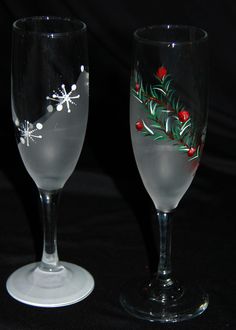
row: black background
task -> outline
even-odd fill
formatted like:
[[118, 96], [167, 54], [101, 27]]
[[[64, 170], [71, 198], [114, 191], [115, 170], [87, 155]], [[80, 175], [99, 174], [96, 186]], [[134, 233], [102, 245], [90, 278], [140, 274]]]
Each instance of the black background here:
[[[98, 1], [93, 0], [41, 1], [24, 1], [2, 0], [0, 4], [0, 28], [1, 33], [0, 66], [1, 119], [0, 206], [1, 217], [0, 232], [0, 329], [94, 329], [109, 330], [124, 329], [206, 329], [211, 330], [236, 329], [235, 315], [236, 271], [234, 267], [236, 256], [234, 207], [236, 164], [235, 154], [236, 126], [235, 101], [235, 73], [236, 7], [233, 0], [209, 2], [205, 1], [161, 1], [147, 0], [142, 2], [130, 0]], [[133, 319], [122, 310], [118, 302], [120, 287], [125, 280], [137, 274], [143, 274], [158, 261], [153, 240], [148, 237], [152, 226], [156, 227], [152, 204], [143, 187], [134, 164], [129, 131], [129, 82], [132, 54], [132, 33], [140, 26], [169, 23], [196, 25], [208, 31], [210, 63], [209, 123], [204, 154], [196, 177], [175, 213], [173, 245], [173, 267], [179, 278], [198, 280], [210, 295], [209, 309], [199, 318], [176, 325], [156, 325]], [[96, 286], [94, 293], [83, 302], [66, 308], [52, 309], [35, 308], [18, 303], [8, 296], [5, 289], [5, 282], [10, 273], [20, 266], [40, 258], [41, 248], [40, 224], [37, 217], [37, 190], [22, 165], [15, 142], [11, 120], [10, 93], [11, 26], [15, 19], [35, 15], [51, 15], [76, 17], [87, 23], [88, 29], [90, 76], [90, 114], [85, 143], [77, 169], [65, 187], [61, 203], [58, 236], [61, 259], [78, 263], [87, 268], [95, 276]]]

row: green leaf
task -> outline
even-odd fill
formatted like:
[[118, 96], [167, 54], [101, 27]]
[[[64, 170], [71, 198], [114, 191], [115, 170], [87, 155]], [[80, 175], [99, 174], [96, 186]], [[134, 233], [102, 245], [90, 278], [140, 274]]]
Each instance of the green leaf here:
[[165, 86], [165, 89], [168, 90], [172, 81], [172, 79], [171, 79], [169, 80], [168, 80]]
[[151, 135], [148, 131], [144, 131], [141, 133], [145, 136], [152, 136], [152, 133]]
[[149, 114], [147, 118], [155, 122], [156, 122], [156, 116], [155, 116], [151, 114]]
[[163, 129], [163, 128], [160, 124], [156, 123], [157, 124], [152, 124], [151, 127], [158, 129], [164, 130]]
[[162, 84], [162, 80], [156, 75], [154, 75], [157, 80]]
[[180, 135], [182, 138], [182, 139], [187, 135], [189, 135], [191, 127], [191, 121], [189, 121], [187, 125], [185, 125], [187, 122], [182, 126], [180, 131]]
[[187, 151], [190, 149], [188, 147], [180, 145], [179, 148], [180, 151]]
[[192, 156], [194, 157], [189, 158], [189, 161], [191, 161], [200, 157], [200, 147], [199, 145], [194, 155]]
[[176, 102], [175, 108], [177, 112], [179, 112], [181, 107], [182, 107], [181, 102], [180, 104], [180, 99], [178, 98]]
[[141, 103], [143, 103], [141, 99], [136, 92], [137, 91], [134, 91], [133, 96]]
[[150, 113], [153, 115], [155, 115], [157, 106], [157, 103], [153, 101], [150, 101], [149, 105]]
[[180, 128], [178, 127], [174, 127], [172, 130], [172, 132], [174, 139], [179, 140], [180, 140]]
[[186, 126], [190, 124], [191, 126], [191, 119], [189, 118], [186, 122], [182, 124], [181, 130], [184, 130]]
[[166, 138], [163, 136], [158, 136], [154, 138], [155, 142], [157, 140], [164, 140]]

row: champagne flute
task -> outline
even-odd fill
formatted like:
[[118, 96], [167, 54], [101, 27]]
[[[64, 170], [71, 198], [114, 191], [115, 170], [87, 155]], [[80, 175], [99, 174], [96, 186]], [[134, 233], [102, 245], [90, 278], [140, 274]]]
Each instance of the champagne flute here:
[[131, 139], [137, 166], [144, 185], [154, 204], [159, 222], [160, 238], [160, 254], [158, 270], [150, 280], [131, 281], [123, 288], [120, 298], [121, 303], [125, 310], [137, 317], [151, 321], [170, 322], [175, 322], [192, 318], [202, 313], [208, 307], [208, 295], [197, 286], [184, 286], [180, 284], [173, 278], [171, 270], [171, 213], [176, 207], [190, 185], [198, 167], [205, 137], [207, 121], [207, 33], [202, 29], [189, 26], [169, 25], [153, 26], [137, 29], [134, 34], [134, 64], [131, 79], [130, 114]]
[[79, 158], [83, 144], [86, 130], [88, 114], [89, 82], [86, 31], [86, 26], [82, 21], [67, 18], [42, 16], [23, 18], [14, 22], [13, 27], [12, 56], [12, 115], [19, 152], [26, 169], [38, 188], [42, 207], [42, 218], [44, 226], [44, 242], [41, 262], [33, 263], [20, 268], [10, 275], [7, 281], [7, 290], [11, 296], [21, 302], [31, 305], [43, 307], [57, 307], [73, 304], [85, 298], [92, 292], [94, 285], [94, 279], [86, 269], [71, 263], [59, 261], [57, 249], [56, 234], [56, 228], [57, 208], [61, 191], [74, 169]]

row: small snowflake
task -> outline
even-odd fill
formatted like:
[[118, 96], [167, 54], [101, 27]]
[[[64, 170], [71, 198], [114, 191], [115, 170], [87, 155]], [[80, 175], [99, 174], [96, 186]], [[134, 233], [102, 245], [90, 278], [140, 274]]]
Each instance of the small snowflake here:
[[20, 126], [18, 127], [18, 131], [20, 132], [20, 140], [22, 144], [25, 144], [26, 142], [26, 146], [29, 147], [30, 143], [30, 141], [35, 142], [35, 139], [42, 139], [42, 135], [36, 135], [35, 132], [42, 129], [43, 127], [44, 126], [40, 123], [37, 123], [34, 129], [34, 125], [28, 121], [26, 120], [24, 120], [24, 122], [20, 124], [18, 120], [15, 121], [16, 126]]
[[[81, 96], [78, 94], [74, 96], [71, 96], [71, 95], [76, 89], [77, 87], [74, 83], [71, 87], [71, 91], [67, 93], [67, 92], [63, 83], [61, 86], [62, 89], [58, 89], [59, 91], [59, 93], [58, 93], [54, 91], [52, 97], [47, 96], [46, 99], [54, 101], [58, 103], [56, 107], [56, 110], [59, 111], [63, 110], [63, 104], [66, 104], [68, 114], [70, 111], [71, 113], [70, 104], [76, 105], [76, 104], [73, 100], [73, 99], [77, 99]], [[51, 107], [49, 104], [48, 109], [48, 111], [51, 112], [52, 105]]]

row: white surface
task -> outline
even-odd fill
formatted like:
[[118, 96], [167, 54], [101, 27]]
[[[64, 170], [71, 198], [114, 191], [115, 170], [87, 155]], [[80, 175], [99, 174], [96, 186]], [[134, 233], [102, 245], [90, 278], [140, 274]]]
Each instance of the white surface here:
[[8, 279], [6, 284], [8, 293], [17, 300], [23, 303], [30, 305], [42, 307], [59, 307], [73, 304], [82, 300], [88, 296], [92, 291], [94, 287], [94, 280], [90, 273], [81, 267], [67, 262], [59, 263], [63, 266], [61, 270], [57, 272], [46, 272], [41, 270], [37, 267], [39, 263], [33, 263], [22, 267], [15, 271]]

